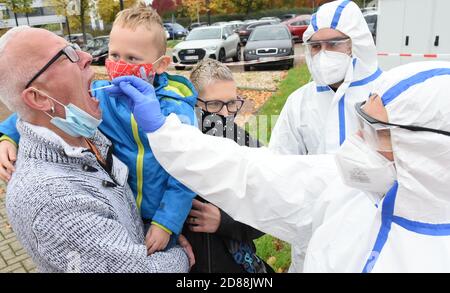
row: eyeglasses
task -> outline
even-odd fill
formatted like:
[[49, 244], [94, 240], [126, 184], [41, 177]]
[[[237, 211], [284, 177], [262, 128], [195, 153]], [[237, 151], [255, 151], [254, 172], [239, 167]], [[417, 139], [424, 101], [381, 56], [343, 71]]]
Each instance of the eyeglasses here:
[[307, 52], [312, 56], [316, 55], [318, 53], [322, 50], [332, 51], [337, 52], [343, 52], [350, 51], [351, 49], [351, 40], [348, 36], [343, 38], [337, 38], [325, 40], [312, 41], [308, 41], [303, 44], [304, 45]]
[[243, 98], [238, 96], [237, 99], [226, 102], [221, 101], [219, 100], [205, 101], [199, 98], [198, 100], [205, 104], [206, 111], [210, 112], [211, 113], [217, 113], [221, 111], [224, 106], [225, 105], [226, 105], [228, 112], [233, 114], [237, 113], [242, 107], [244, 102]]
[[76, 51], [77, 50], [79, 50], [79, 46], [73, 45], [75, 44], [70, 44], [59, 51], [42, 69], [38, 71], [30, 81], [26, 84], [25, 89], [29, 87], [32, 83], [33, 82], [50, 67], [60, 56], [65, 55], [72, 63], [76, 63], [81, 59]]
[[376, 150], [381, 151], [388, 152], [392, 152], [392, 147], [390, 141], [390, 129], [401, 128], [406, 129], [412, 131], [423, 131], [435, 133], [450, 136], [450, 132], [445, 131], [441, 130], [417, 126], [409, 125], [403, 125], [385, 122], [380, 121], [366, 114], [362, 108], [366, 102], [356, 103], [355, 108], [359, 124], [359, 127], [363, 134], [364, 140], [372, 147]]

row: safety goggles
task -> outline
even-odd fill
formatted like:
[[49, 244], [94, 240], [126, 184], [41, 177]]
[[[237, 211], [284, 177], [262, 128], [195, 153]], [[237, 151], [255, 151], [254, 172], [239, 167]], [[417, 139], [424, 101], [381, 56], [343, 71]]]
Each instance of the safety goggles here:
[[351, 52], [351, 39], [348, 37], [344, 37], [342, 38], [337, 38], [325, 40], [311, 41], [304, 42], [303, 45], [305, 47], [305, 51], [312, 57], [317, 54], [321, 51], [324, 50], [338, 52], [346, 53]]
[[229, 113], [235, 114], [236, 113], [242, 108], [244, 101], [242, 97], [238, 96], [237, 99], [232, 100], [227, 102], [225, 102], [218, 100], [205, 101], [199, 98], [198, 100], [203, 103], [205, 104], [206, 111], [210, 112], [211, 113], [216, 113], [220, 112], [223, 107], [226, 106]]
[[390, 134], [391, 129], [399, 128], [406, 129], [412, 131], [423, 131], [435, 133], [450, 136], [450, 132], [445, 131], [441, 130], [417, 126], [409, 125], [403, 125], [385, 122], [380, 121], [370, 116], [364, 112], [362, 108], [366, 102], [356, 103], [355, 108], [359, 124], [359, 129], [361, 130], [364, 140], [374, 149], [378, 151], [387, 152], [392, 152], [392, 148], [390, 140]]
[[42, 67], [42, 69], [37, 72], [30, 81], [26, 84], [25, 89], [27, 88], [41, 75], [54, 63], [58, 60], [60, 56], [65, 55], [72, 63], [76, 63], [81, 59], [76, 51], [80, 49], [78, 45], [70, 44], [65, 47], [58, 52], [46, 65]]

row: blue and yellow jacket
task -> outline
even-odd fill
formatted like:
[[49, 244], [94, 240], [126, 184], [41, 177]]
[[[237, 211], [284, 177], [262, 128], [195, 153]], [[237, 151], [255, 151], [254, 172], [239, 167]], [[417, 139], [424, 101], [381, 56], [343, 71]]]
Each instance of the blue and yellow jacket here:
[[[153, 154], [145, 132], [139, 128], [129, 108], [125, 99], [110, 97], [104, 90], [94, 91], [96, 97], [99, 101], [103, 116], [103, 120], [99, 128], [112, 142], [114, 146], [114, 154], [129, 167], [128, 182], [134, 194], [143, 219], [150, 220], [169, 232], [180, 234], [184, 223], [191, 208], [192, 200], [196, 194], [168, 174], [159, 164]], [[194, 110], [197, 94], [191, 83], [184, 77], [171, 75], [165, 73], [156, 76], [154, 84], [157, 97], [160, 101], [162, 112], [167, 116], [171, 113], [178, 114], [183, 122], [194, 125], [196, 121]], [[0, 132], [4, 134], [1, 139], [13, 140], [18, 143], [19, 135], [15, 127], [16, 115], [14, 114], [0, 124]], [[100, 80], [93, 83], [92, 88], [97, 88], [110, 84], [109, 81]]]

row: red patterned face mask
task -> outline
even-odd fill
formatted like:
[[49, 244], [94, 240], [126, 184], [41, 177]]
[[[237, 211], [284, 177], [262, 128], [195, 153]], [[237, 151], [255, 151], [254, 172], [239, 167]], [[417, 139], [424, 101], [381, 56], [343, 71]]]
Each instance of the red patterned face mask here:
[[132, 75], [141, 78], [149, 83], [153, 83], [156, 72], [153, 71], [154, 64], [160, 61], [163, 56], [159, 57], [154, 63], [146, 64], [130, 64], [125, 62], [121, 60], [117, 62], [109, 59], [110, 58], [106, 59], [105, 64], [108, 74], [111, 80], [118, 77]]

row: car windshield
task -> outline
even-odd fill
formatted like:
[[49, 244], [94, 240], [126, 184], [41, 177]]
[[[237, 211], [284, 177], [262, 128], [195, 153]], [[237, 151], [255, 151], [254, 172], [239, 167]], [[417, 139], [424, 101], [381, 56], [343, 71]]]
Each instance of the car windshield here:
[[178, 30], [183, 30], [184, 28], [179, 24], [175, 23], [171, 26], [173, 26], [173, 29]]
[[87, 47], [95, 47], [96, 45], [96, 44], [93, 40], [89, 40], [87, 43]]
[[191, 31], [191, 33], [187, 36], [186, 40], [190, 41], [191, 40], [198, 40], [217, 39], [221, 39], [221, 29], [219, 28], [212, 28], [210, 29], [199, 29]]
[[97, 38], [99, 39], [95, 39], [97, 47], [98, 46], [103, 46], [108, 44], [109, 40], [108, 38]]
[[258, 28], [254, 30], [250, 37], [249, 41], [257, 41], [276, 40], [283, 40], [290, 39], [290, 37], [286, 29], [282, 27], [277, 27], [279, 28]]

